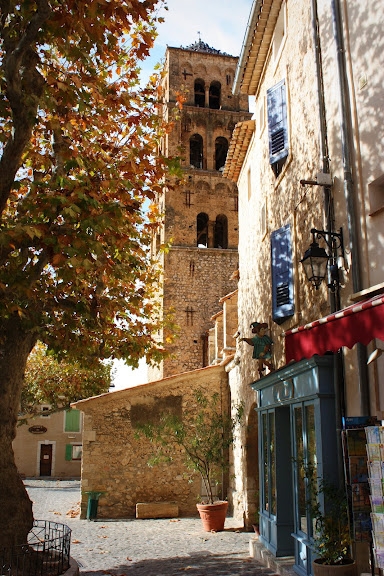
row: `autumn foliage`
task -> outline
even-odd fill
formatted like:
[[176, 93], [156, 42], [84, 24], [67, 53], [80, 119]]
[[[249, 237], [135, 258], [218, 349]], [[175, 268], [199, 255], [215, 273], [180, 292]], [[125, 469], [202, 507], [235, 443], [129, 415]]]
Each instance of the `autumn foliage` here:
[[162, 324], [153, 297], [158, 288], [159, 270], [150, 253], [151, 238], [158, 225], [158, 213], [144, 209], [161, 189], [167, 174], [167, 161], [156, 153], [165, 128], [158, 110], [159, 82], [154, 75], [145, 88], [140, 88], [138, 64], [150, 51], [155, 35], [157, 0], [67, 0], [26, 0], [22, 1], [0, 0], [0, 393], [0, 410], [3, 416], [0, 425], [0, 482], [2, 489], [0, 496], [0, 547], [24, 541], [32, 521], [30, 505], [21, 482], [17, 484], [11, 444], [14, 434], [27, 358], [38, 339], [59, 357], [85, 365], [112, 357], [123, 358], [134, 367], [144, 354], [149, 361], [159, 361], [163, 352], [162, 343], [156, 339]]
[[82, 366], [78, 361], [65, 362], [64, 360], [60, 362], [48, 352], [46, 347], [38, 342], [32, 351], [28, 359], [24, 379], [24, 384], [21, 397], [19, 424], [37, 415], [41, 416], [41, 405], [48, 405], [49, 409], [45, 413], [51, 413], [70, 408], [70, 404], [75, 401], [108, 392], [112, 383], [113, 369], [110, 362], [97, 362], [87, 367]]

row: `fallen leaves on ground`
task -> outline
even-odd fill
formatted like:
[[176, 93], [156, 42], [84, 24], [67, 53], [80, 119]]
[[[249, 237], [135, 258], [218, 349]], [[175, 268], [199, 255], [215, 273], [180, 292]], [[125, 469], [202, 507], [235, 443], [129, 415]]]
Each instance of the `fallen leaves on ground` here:
[[68, 517], [75, 518], [79, 516], [80, 512], [80, 503], [77, 503], [74, 507], [67, 511], [66, 516]]

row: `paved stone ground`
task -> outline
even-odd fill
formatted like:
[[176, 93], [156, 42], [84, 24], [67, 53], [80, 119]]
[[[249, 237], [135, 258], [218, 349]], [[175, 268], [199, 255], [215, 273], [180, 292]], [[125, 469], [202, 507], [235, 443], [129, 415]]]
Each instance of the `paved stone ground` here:
[[72, 529], [71, 555], [79, 565], [81, 576], [100, 576], [108, 574], [115, 576], [179, 576], [185, 572], [193, 576], [248, 576], [253, 575], [268, 576], [274, 572], [260, 564], [249, 556], [249, 544], [252, 534], [244, 532], [232, 518], [227, 518], [225, 531], [216, 533], [208, 533], [203, 531], [199, 518], [111, 521], [92, 521], [80, 520], [76, 514], [79, 508], [80, 494], [80, 481], [39, 480], [27, 479], [25, 484], [33, 504], [35, 518], [55, 521], [66, 524]]

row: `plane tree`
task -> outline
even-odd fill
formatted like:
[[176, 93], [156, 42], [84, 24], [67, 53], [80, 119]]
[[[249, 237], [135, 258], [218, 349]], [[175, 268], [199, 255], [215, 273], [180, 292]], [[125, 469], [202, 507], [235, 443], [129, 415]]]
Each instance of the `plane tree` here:
[[0, 415], [0, 548], [24, 543], [33, 522], [32, 506], [16, 468], [12, 451], [27, 359], [38, 340], [59, 358], [90, 366], [95, 359], [121, 358], [134, 367], [142, 356], [153, 362], [160, 361], [164, 348], [160, 338], [162, 323], [154, 298], [159, 286], [159, 269], [150, 256], [151, 238], [158, 225], [158, 213], [146, 208], [160, 190], [169, 171], [167, 161], [156, 153], [166, 129], [159, 113], [159, 81], [155, 74], [142, 89], [138, 81], [140, 60], [146, 57], [154, 41], [160, 2], [155, 0], [0, 0]]
[[38, 341], [28, 358], [24, 378], [24, 383], [21, 396], [19, 423], [24, 423], [37, 416], [41, 416], [41, 406], [45, 405], [45, 415], [68, 409], [70, 409], [70, 404], [75, 401], [108, 392], [113, 381], [114, 369], [111, 362], [103, 362], [96, 358], [86, 366], [74, 359], [69, 362], [64, 360], [58, 361], [54, 354], [50, 353], [46, 346]]

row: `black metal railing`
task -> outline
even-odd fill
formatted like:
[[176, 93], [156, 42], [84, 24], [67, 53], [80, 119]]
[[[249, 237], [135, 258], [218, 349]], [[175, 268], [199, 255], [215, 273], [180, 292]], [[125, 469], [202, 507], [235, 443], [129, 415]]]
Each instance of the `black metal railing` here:
[[29, 531], [27, 544], [4, 549], [0, 549], [0, 576], [59, 576], [65, 572], [69, 567], [70, 559], [70, 548], [71, 530], [68, 526], [59, 523], [41, 520], [34, 520], [33, 528]]

